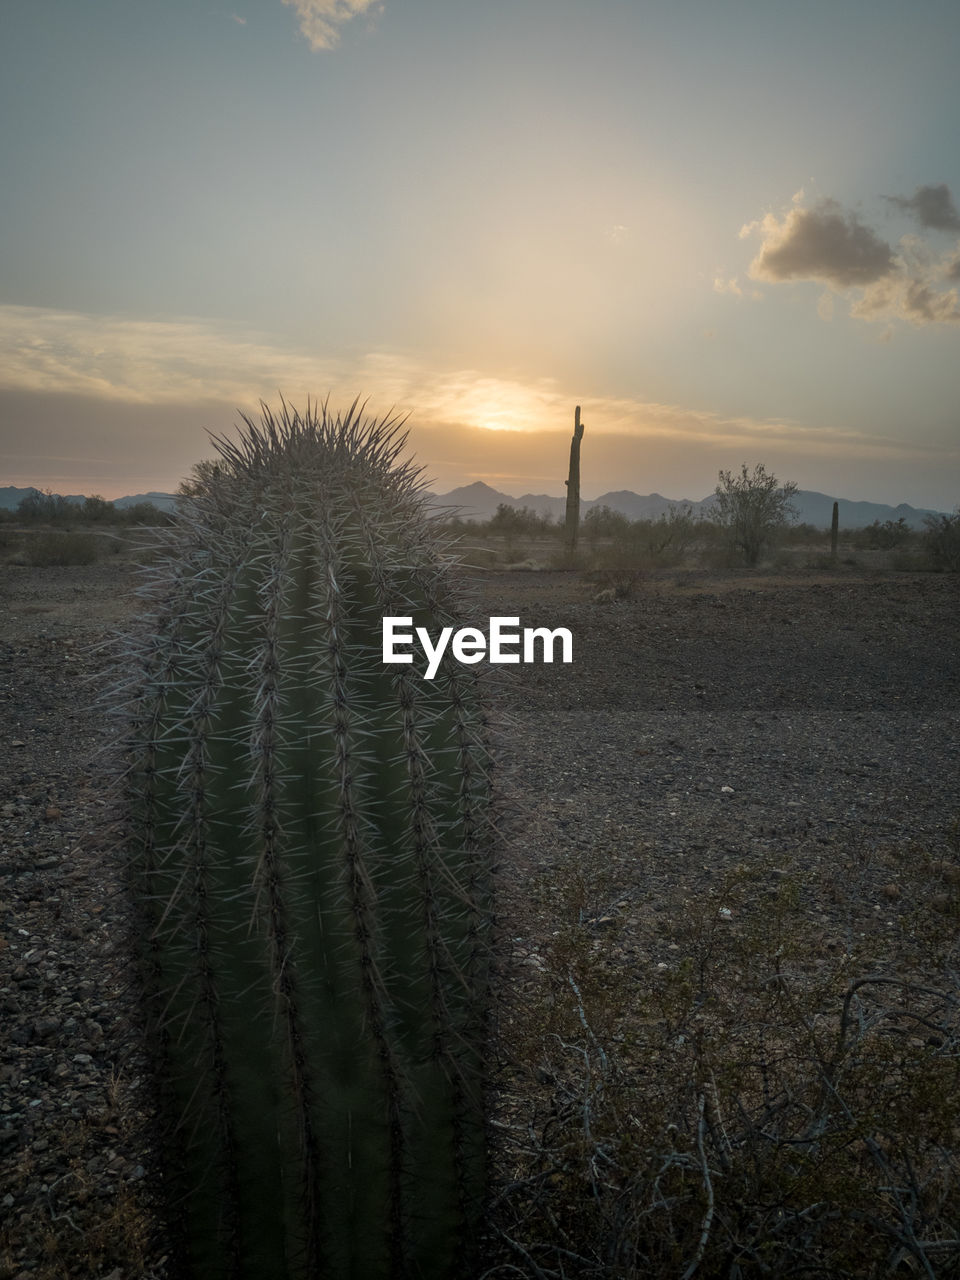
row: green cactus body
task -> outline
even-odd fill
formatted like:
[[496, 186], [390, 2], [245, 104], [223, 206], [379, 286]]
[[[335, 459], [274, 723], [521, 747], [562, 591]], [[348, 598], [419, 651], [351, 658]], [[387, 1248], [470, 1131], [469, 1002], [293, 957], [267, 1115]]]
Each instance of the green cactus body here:
[[428, 683], [414, 666], [382, 664], [382, 616], [407, 615], [433, 631], [458, 619], [450, 566], [431, 537], [415, 474], [399, 466], [396, 423], [360, 424], [354, 408], [334, 422], [324, 408], [299, 415], [285, 407], [278, 421], [268, 412], [235, 443], [216, 442], [222, 458], [194, 494], [150, 591], [154, 610], [137, 647], [133, 783], [137, 832], [136, 885], [148, 908], [146, 967], [171, 1153], [169, 1176], [193, 1274], [204, 1277], [441, 1277], [464, 1272], [473, 1256], [485, 1186], [483, 1095], [491, 892], [488, 760], [474, 669], [449, 663]]

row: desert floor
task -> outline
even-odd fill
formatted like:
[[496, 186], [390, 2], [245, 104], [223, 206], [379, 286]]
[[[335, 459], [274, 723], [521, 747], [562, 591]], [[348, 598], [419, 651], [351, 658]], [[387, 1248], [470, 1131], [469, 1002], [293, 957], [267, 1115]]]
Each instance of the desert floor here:
[[[930, 574], [671, 572], [650, 576], [627, 601], [597, 602], [597, 586], [575, 573], [493, 571], [483, 574], [469, 620], [485, 627], [489, 615], [518, 616], [522, 626], [568, 627], [574, 638], [574, 663], [505, 668], [491, 706], [500, 755], [496, 781], [504, 816], [500, 907], [505, 1036], [541, 990], [554, 939], [565, 929], [593, 930], [611, 963], [639, 987], [677, 963], [679, 922], [732, 887], [723, 918], [734, 930], [751, 897], [761, 901], [789, 874], [803, 886], [792, 906], [819, 956], [842, 954], [854, 935], [879, 966], [889, 962], [921, 916], [956, 911], [956, 883], [949, 873], [960, 857], [960, 583], [955, 576]], [[138, 613], [135, 571], [119, 556], [85, 568], [0, 568], [0, 1014], [0, 1277], [161, 1277], [168, 1274], [151, 1121], [149, 1070], [141, 1049], [123, 873], [122, 813], [112, 784], [114, 727], [99, 700], [120, 669], [117, 635]], [[552, 1077], [545, 1070], [528, 1085], [549, 1092]], [[522, 1089], [513, 1060], [508, 1090]]]

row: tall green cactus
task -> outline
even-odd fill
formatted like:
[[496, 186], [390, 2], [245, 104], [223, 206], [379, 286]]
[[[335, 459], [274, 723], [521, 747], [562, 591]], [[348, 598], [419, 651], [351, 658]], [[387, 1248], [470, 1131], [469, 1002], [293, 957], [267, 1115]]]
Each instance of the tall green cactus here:
[[396, 420], [363, 423], [355, 405], [335, 421], [324, 406], [245, 422], [238, 441], [217, 440], [218, 462], [205, 465], [148, 590], [151, 617], [135, 646], [138, 686], [133, 701], [135, 880], [149, 917], [145, 931], [149, 1014], [159, 1058], [161, 1104], [171, 1142], [167, 1179], [183, 1230], [188, 1271], [199, 1278], [440, 1277], [470, 1274], [485, 1189], [484, 1074], [491, 890], [488, 756], [474, 669], [448, 662], [429, 683], [413, 666], [382, 664], [381, 617], [403, 614], [433, 631], [456, 622], [458, 603], [451, 567], [432, 534], [416, 472], [397, 462], [403, 443]]

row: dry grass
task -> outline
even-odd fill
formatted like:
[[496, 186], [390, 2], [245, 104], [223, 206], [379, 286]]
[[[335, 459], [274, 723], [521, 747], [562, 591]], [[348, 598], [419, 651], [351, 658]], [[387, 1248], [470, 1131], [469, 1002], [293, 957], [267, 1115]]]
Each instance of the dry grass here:
[[[842, 940], [827, 942], [800, 906], [824, 888], [796, 869], [744, 867], [668, 924], [672, 963], [625, 965], [615, 921], [595, 914], [611, 896], [608, 867], [578, 866], [561, 887], [563, 925], [536, 958], [504, 1012], [499, 1183], [495, 1214], [502, 1260], [486, 1276], [637, 1278], [954, 1275], [960, 1270], [960, 906], [960, 848], [944, 859], [849, 851], [827, 889], [850, 906]], [[904, 904], [896, 944], [878, 966], [871, 896], [863, 893], [865, 878], [886, 898]]]

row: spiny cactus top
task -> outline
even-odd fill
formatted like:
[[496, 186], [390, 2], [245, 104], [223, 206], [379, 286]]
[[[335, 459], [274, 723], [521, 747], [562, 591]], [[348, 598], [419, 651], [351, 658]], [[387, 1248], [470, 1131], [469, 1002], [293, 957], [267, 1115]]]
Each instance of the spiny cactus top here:
[[450, 662], [428, 683], [414, 667], [382, 664], [381, 617], [404, 614], [432, 630], [460, 621], [452, 567], [432, 533], [416, 472], [398, 462], [403, 443], [396, 421], [362, 422], [355, 406], [334, 420], [323, 406], [248, 419], [237, 441], [217, 440], [218, 460], [200, 467], [148, 590], [149, 616], [134, 647], [139, 682], [132, 702], [136, 888], [146, 907], [146, 969], [170, 1148], [167, 1178], [180, 1213], [191, 1274], [208, 1278], [452, 1276], [471, 1266], [485, 1186], [483, 1096], [491, 890], [488, 756], [475, 670]]

